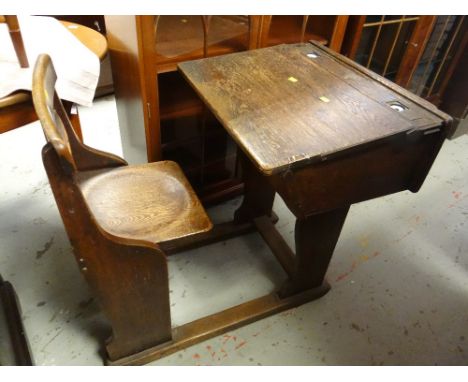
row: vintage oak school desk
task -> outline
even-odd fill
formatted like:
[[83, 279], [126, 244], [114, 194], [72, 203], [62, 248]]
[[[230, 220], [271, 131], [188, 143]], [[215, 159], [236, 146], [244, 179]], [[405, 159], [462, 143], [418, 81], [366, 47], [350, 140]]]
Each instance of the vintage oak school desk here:
[[[278, 46], [180, 63], [180, 71], [238, 145], [245, 189], [244, 198], [232, 221], [210, 227], [203, 212], [198, 212], [200, 228], [197, 233], [155, 243], [157, 249], [167, 255], [186, 249], [193, 248], [255, 230], [259, 232], [288, 275], [287, 281], [269, 294], [217, 313], [174, 328], [170, 324], [169, 291], [164, 256], [153, 262], [147, 262], [136, 253], [128, 263], [134, 273], [132, 283], [122, 275], [105, 274], [107, 284], [103, 288], [114, 288], [121, 282], [128, 283], [127, 288], [144, 288], [146, 299], [132, 299], [104, 301], [114, 332], [124, 331], [126, 340], [107, 348], [107, 363], [117, 365], [146, 363], [232, 329], [323, 296], [330, 288], [324, 277], [351, 204], [405, 190], [418, 192], [451, 126], [451, 118], [429, 103], [327, 48], [313, 42]], [[277, 219], [272, 210], [275, 193], [279, 194], [296, 218], [294, 252], [273, 226]], [[100, 155], [106, 163], [110, 161], [118, 166], [114, 174], [127, 172], [118, 160]], [[85, 197], [91, 190], [84, 179], [79, 186]], [[101, 258], [111, 259], [112, 253], [103, 253]], [[46, 162], [56, 160], [46, 152]], [[150, 165], [156, 170], [157, 162]]]
[[[199, 321], [181, 338], [174, 338], [174, 343], [166, 345], [175, 350], [238, 326], [319, 297], [330, 289], [324, 277], [348, 211], [351, 204], [407, 189], [415, 192], [419, 190], [446, 136], [452, 119], [429, 103], [317, 43], [283, 45], [178, 64], [179, 69], [242, 150], [242, 168], [245, 187], [244, 201], [234, 217], [234, 224], [253, 223], [289, 276], [289, 280], [271, 294]], [[291, 250], [272, 223], [272, 205], [277, 191], [296, 217], [295, 236], [295, 253]], [[147, 351], [148, 360], [164, 351], [164, 345], [161, 350]], [[206, 237], [212, 239], [217, 235], [216, 226]], [[195, 246], [197, 239], [193, 238], [188, 246]], [[199, 245], [204, 242], [201, 234]]]

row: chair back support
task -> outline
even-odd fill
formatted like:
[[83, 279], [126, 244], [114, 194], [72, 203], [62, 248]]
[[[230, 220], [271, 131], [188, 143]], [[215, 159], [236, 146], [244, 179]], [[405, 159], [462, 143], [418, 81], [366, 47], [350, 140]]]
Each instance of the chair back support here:
[[36, 62], [33, 74], [33, 82], [32, 93], [33, 101], [36, 113], [40, 121], [47, 141], [51, 144], [63, 163], [65, 161], [68, 165], [67, 170], [76, 171], [82, 171], [93, 170], [108, 167], [115, 167], [127, 165], [125, 160], [113, 154], [101, 151], [88, 146], [81, 142], [73, 127], [61, 101], [57, 94], [55, 87], [57, 76], [50, 56], [41, 53]]
[[77, 169], [70, 142], [71, 139], [78, 139], [72, 127], [71, 123], [55, 90], [55, 85], [57, 78], [50, 56], [43, 54], [39, 56], [34, 69], [33, 78], [33, 87], [32, 94], [35, 109], [42, 126], [47, 141], [51, 143], [59, 156], [67, 161], [75, 170]]
[[28, 68], [29, 65], [23, 41], [17, 16], [13, 15], [5, 15], [0, 17], [0, 23], [6, 23], [8, 27], [9, 32], [15, 51], [17, 57], [21, 67], [24, 68]]

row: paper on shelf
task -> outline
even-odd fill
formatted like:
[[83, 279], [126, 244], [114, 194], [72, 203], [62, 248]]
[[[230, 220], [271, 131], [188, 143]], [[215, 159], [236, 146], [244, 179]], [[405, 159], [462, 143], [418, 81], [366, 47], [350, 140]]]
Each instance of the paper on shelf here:
[[85, 106], [91, 106], [100, 73], [100, 62], [98, 57], [82, 43], [56, 19], [50, 17], [36, 16], [19, 16], [18, 18], [30, 68], [21, 69], [19, 65], [8, 31], [6, 24], [0, 24], [0, 98], [19, 90], [32, 90], [32, 72], [38, 55], [46, 53], [51, 56], [58, 78], [56, 86], [59, 98]]

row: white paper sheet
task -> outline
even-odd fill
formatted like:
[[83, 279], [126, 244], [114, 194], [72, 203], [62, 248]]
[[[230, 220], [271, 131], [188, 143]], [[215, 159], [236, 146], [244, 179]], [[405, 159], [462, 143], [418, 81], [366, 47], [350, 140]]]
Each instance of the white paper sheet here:
[[0, 24], [0, 97], [3, 97], [17, 90], [32, 90], [32, 74], [35, 62], [39, 54], [46, 53], [51, 56], [58, 78], [56, 86], [59, 98], [85, 106], [91, 106], [99, 77], [100, 67], [99, 58], [81, 42], [57, 20], [51, 17], [33, 16], [18, 16], [20, 27], [30, 67], [26, 69], [20, 68], [8, 31], [6, 24]]

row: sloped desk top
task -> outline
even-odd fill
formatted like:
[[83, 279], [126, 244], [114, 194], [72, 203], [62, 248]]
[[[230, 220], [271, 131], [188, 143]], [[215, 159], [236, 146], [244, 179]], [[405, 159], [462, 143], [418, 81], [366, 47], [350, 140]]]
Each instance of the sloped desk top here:
[[448, 125], [452, 119], [427, 102], [342, 56], [314, 42], [278, 46], [180, 63], [179, 69], [233, 138], [261, 172], [270, 175], [295, 167], [325, 160], [334, 155], [400, 134], [437, 131], [441, 126]]

